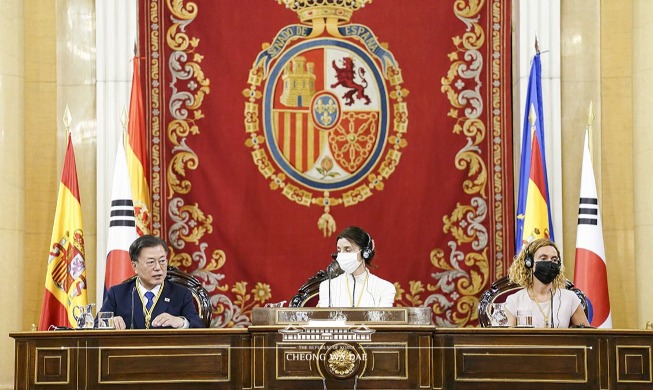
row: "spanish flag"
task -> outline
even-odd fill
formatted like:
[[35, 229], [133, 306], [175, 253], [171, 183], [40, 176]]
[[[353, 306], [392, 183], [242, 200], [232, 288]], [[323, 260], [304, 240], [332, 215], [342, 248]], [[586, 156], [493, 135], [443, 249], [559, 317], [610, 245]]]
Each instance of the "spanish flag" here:
[[136, 56], [133, 60], [133, 73], [130, 100], [128, 127], [128, 142], [125, 146], [125, 150], [133, 200], [135, 219], [136, 217], [136, 228], [139, 236], [150, 233], [151, 229], [150, 210], [150, 193], [147, 179], [148, 165], [146, 142], [146, 131], [142, 89], [141, 85], [140, 68], [140, 58]]
[[553, 228], [549, 199], [548, 180], [546, 167], [544, 133], [541, 79], [541, 65], [539, 53], [534, 57], [530, 73], [526, 103], [526, 110], [523, 131], [516, 227], [516, 251], [520, 251], [523, 245], [537, 238], [548, 238], [554, 241]]
[[45, 284], [44, 297], [39, 324], [39, 330], [47, 330], [51, 325], [73, 327], [78, 326], [73, 316], [73, 307], [81, 305], [87, 305], [87, 287], [84, 244], [80, 199], [74, 151], [71, 136], [69, 132], [67, 142], [67, 146], [59, 189], [49, 254]]

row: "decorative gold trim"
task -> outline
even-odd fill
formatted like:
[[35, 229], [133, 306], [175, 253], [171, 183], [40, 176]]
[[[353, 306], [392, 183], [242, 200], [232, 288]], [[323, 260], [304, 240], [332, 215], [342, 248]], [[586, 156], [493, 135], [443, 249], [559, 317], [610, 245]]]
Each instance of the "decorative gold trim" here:
[[[651, 345], [616, 345], [615, 348], [616, 372], [616, 376], [617, 383], [649, 383], [653, 382], [653, 370], [652, 349]], [[620, 379], [620, 361], [619, 356], [620, 350], [637, 349], [636, 348], [648, 351], [649, 369], [649, 380], [624, 380]]]
[[[408, 379], [409, 369], [409, 365], [408, 342], [366, 342], [358, 344], [362, 347], [366, 347], [365, 350], [368, 356], [366, 360], [366, 365], [371, 360], [369, 356], [373, 354], [374, 350], [380, 347], [390, 346], [388, 353], [389, 352], [401, 353], [397, 349], [393, 351], [390, 347], [395, 346], [401, 348], [403, 347], [404, 358], [404, 368], [405, 376], [378, 376], [366, 375], [367, 369], [358, 379], [362, 381], [367, 380], [377, 380], [381, 379], [392, 380], [404, 380]], [[373, 372], [374, 367], [370, 368]]]
[[[266, 349], [266, 337], [254, 335], [252, 338], [252, 387], [256, 389], [261, 388], [267, 388], [265, 379], [266, 377], [266, 359], [265, 355]], [[261, 362], [258, 364], [261, 364], [261, 378], [256, 378], [257, 368], [257, 352], [260, 353]], [[260, 379], [261, 384], [257, 383], [257, 379]]]
[[[247, 289], [248, 281], [236, 281], [232, 285], [219, 283], [227, 280], [222, 269], [228, 259], [223, 249], [211, 250], [206, 242], [202, 242], [205, 236], [213, 231], [213, 216], [205, 213], [200, 204], [186, 204], [186, 198], [180, 196], [192, 192], [192, 183], [187, 177], [187, 172], [199, 168], [200, 158], [189, 145], [188, 139], [200, 133], [199, 122], [205, 117], [202, 108], [204, 99], [210, 92], [210, 81], [205, 75], [201, 65], [204, 55], [198, 51], [200, 39], [192, 34], [191, 26], [200, 10], [196, 2], [184, 0], [165, 0], [166, 7], [159, 7], [163, 0], [144, 0], [149, 6], [146, 40], [148, 44], [150, 103], [148, 111], [151, 124], [152, 194], [152, 232], [157, 235], [164, 233], [170, 238], [170, 263], [192, 274], [206, 284], [214, 286], [210, 296], [214, 303], [212, 327], [247, 326], [251, 324], [251, 309], [271, 299], [271, 290], [268, 284], [260, 282], [252, 282], [251, 294]], [[167, 139], [173, 147], [168, 162], [163, 156]], [[181, 79], [193, 84], [192, 90], [187, 90], [179, 83]], [[177, 61], [180, 71], [176, 67], [165, 68], [170, 61]], [[165, 118], [168, 111], [173, 118], [166, 124]], [[166, 183], [162, 183], [162, 172], [167, 172]], [[170, 80], [166, 79], [167, 72], [171, 73]], [[187, 252], [176, 252], [185, 247]], [[169, 91], [161, 86], [169, 86]], [[163, 231], [167, 222], [167, 231]]]
[[[35, 385], [66, 384], [70, 384], [71, 360], [70, 351], [71, 353], [71, 347], [35, 347], [35, 352], [34, 377], [33, 376]], [[39, 355], [40, 351], [64, 351], [67, 362], [66, 378], [65, 382], [63, 381], [54, 381], [42, 382], [38, 381]], [[60, 359], [61, 359], [61, 356], [55, 356]]]
[[[461, 382], [512, 382], [547, 383], [587, 383], [588, 379], [588, 357], [586, 351], [588, 346], [576, 346], [536, 345], [517, 345], [513, 344], [497, 345], [492, 345], [492, 349], [505, 350], [513, 350], [518, 349], [529, 350], [545, 348], [548, 350], [582, 350], [584, 373], [584, 379], [572, 380], [548, 379], [528, 379], [518, 378], [514, 379], [506, 378], [487, 378], [483, 377], [467, 378], [463, 378], [459, 377], [458, 361], [457, 357], [461, 351], [472, 349], [484, 350], [484, 352], [461, 353], [462, 356], [480, 356], [488, 358], [491, 357], [509, 356], [514, 357], [519, 354], [500, 353], [496, 354], [489, 354], [487, 345], [478, 345], [466, 344], [462, 345], [453, 345], [454, 355], [454, 380]], [[537, 354], [530, 353], [524, 354], [524, 358], [532, 361], [534, 357], [540, 356], [545, 357], [575, 357], [580, 355], [560, 354]]]
[[[418, 378], [419, 388], [430, 388], [435, 384], [431, 382], [432, 377], [431, 375], [433, 370], [432, 355], [433, 344], [432, 343], [432, 336], [420, 335], [418, 339]], [[424, 366], [423, 361], [426, 361], [426, 373], [422, 372], [422, 367]], [[428, 345], [426, 347], [422, 345], [423, 340], [424, 342], [425, 340]], [[421, 381], [426, 378], [426, 385]], [[422, 352], [426, 351], [426, 353]]]
[[[98, 348], [98, 384], [105, 384], [157, 383], [199, 383], [229, 382], [231, 379], [231, 362], [232, 358], [231, 349], [232, 346], [228, 344], [180, 345], [175, 345], [167, 344], [159, 346], [116, 346], [102, 347]], [[146, 354], [122, 355], [118, 356], [106, 355], [107, 365], [107, 374], [110, 367], [110, 361], [112, 358], [116, 360], [123, 358], [139, 358], [166, 357], [177, 356], [185, 358], [216, 356], [226, 358], [227, 362], [226, 373], [226, 377], [221, 377], [214, 379], [196, 379], [174, 380], [121, 380], [117, 381], [107, 380], [102, 381], [102, 353], [112, 350], [170, 350], [170, 353], [165, 353], [152, 355]], [[196, 353], [192, 354], [183, 352], [173, 353], [175, 349], [182, 351], [188, 350], [199, 349], [219, 350], [227, 353]]]
[[[301, 2], [285, 2], [294, 6], [311, 7], [305, 12], [312, 14], [313, 30], [309, 36], [304, 25], [288, 25], [271, 43], [265, 43], [249, 73], [248, 87], [241, 92], [245, 99], [244, 125], [247, 138], [244, 143], [249, 148], [254, 163], [263, 177], [269, 181], [270, 190], [278, 190], [291, 201], [306, 207], [316, 206], [323, 208], [324, 213], [318, 218], [317, 227], [325, 237], [331, 236], [335, 231], [337, 223], [329, 211], [335, 206], [352, 206], [364, 201], [378, 191], [383, 191], [386, 180], [395, 170], [400, 161], [402, 151], [408, 144], [405, 137], [408, 126], [408, 114], [406, 101], [409, 91], [402, 86], [403, 80], [401, 70], [389, 51], [380, 48], [384, 47], [366, 26], [354, 25], [360, 27], [350, 30], [351, 35], [344, 36], [338, 31], [337, 20], [331, 17], [325, 18], [314, 15], [323, 11], [323, 6], [332, 6], [342, 0], [312, 0], [305, 4]], [[301, 39], [308, 40], [321, 33], [325, 27], [330, 36], [360, 42], [367, 49], [366, 53], [371, 61], [368, 66], [375, 69], [382, 78], [379, 83], [387, 93], [387, 98], [379, 105], [379, 109], [383, 108], [383, 104], [387, 104], [387, 130], [386, 140], [378, 159], [359, 180], [344, 187], [327, 190], [319, 190], [306, 183], [301, 184], [295, 179], [289, 178], [282, 168], [273, 163], [275, 158], [270, 147], [265, 147], [266, 137], [259, 133], [267, 130], [261, 128], [261, 107], [266, 101], [262, 92], [266, 87], [263, 83], [268, 77], [274, 60], [281, 55], [287, 42]], [[361, 125], [359, 130], [376, 128], [376, 125]], [[334, 132], [340, 131], [351, 135], [341, 127], [336, 126]], [[374, 115], [370, 115], [370, 122], [375, 124]], [[350, 72], [356, 69], [349, 69], [350, 64], [344, 68]], [[345, 3], [354, 4], [360, 0]]]
[[[325, 343], [306, 342], [300, 344], [296, 343], [278, 342], [275, 345], [275, 379], [283, 381], [308, 380], [323, 379], [318, 373], [314, 376], [280, 376], [279, 361], [279, 352], [285, 352], [284, 349], [291, 349], [297, 353], [312, 353], [313, 350], [318, 351]], [[311, 370], [319, 373], [318, 364], [315, 364]], [[319, 348], [311, 348], [301, 349], [306, 346], [314, 346]], [[310, 364], [314, 363], [316, 361], [312, 360]], [[292, 353], [289, 350], [288, 353]]]
[[[384, 308], [383, 311], [398, 312], [402, 313], [403, 320], [391, 321], [393, 320], [381, 321], [354, 321], [357, 323], [364, 323], [370, 325], [409, 325], [409, 308], [397, 307], [391, 308]], [[307, 308], [282, 308], [274, 311], [274, 324], [279, 325], [290, 325], [305, 324], [309, 322], [285, 321], [281, 321], [279, 318], [280, 314], [284, 312], [303, 312], [307, 311]], [[323, 312], [340, 311], [335, 308], [310, 308], [310, 312], [317, 312], [321, 311]], [[354, 308], [348, 309], [345, 310], [347, 311], [365, 312], [369, 311], [368, 309]], [[354, 322], [346, 321], [349, 323], [354, 323]]]
[[[504, 218], [505, 189], [503, 185], [505, 174], [502, 168], [506, 163], [501, 144], [502, 124], [510, 120], [505, 113], [501, 92], [510, 87], [508, 80], [503, 79], [501, 52], [501, 39], [505, 28], [490, 29], [492, 49], [487, 57], [478, 58], [486, 42], [486, 32], [481, 24], [480, 14], [484, 8], [489, 7], [487, 26], [496, 25], [502, 26], [504, 6], [500, 0], [477, 1], [471, 0], [454, 0], [453, 13], [467, 28], [463, 35], [451, 37], [456, 49], [448, 55], [452, 63], [445, 77], [441, 79], [441, 90], [448, 98], [451, 108], [448, 115], [456, 120], [452, 133], [465, 137], [465, 146], [458, 151], [454, 161], [456, 168], [467, 173], [467, 179], [461, 184], [464, 193], [469, 195], [469, 199], [458, 203], [450, 215], [443, 216], [443, 232], [451, 235], [448, 254], [443, 248], [434, 248], [430, 254], [430, 262], [437, 271], [433, 273], [440, 282], [423, 284], [421, 280], [410, 280], [407, 292], [400, 284], [395, 283], [399, 305], [413, 306], [426, 304], [431, 305], [437, 326], [467, 326], [477, 319], [477, 308], [479, 296], [490, 280], [489, 258], [493, 259], [499, 274], [505, 269], [504, 259], [505, 243], [504, 230], [508, 223]], [[490, 107], [483, 107], [484, 98], [478, 91], [481, 82], [479, 77], [486, 62], [492, 67], [489, 75]], [[489, 141], [486, 126], [491, 128], [492, 140], [500, 140], [488, 146], [490, 170], [481, 154], [481, 146]], [[459, 90], [454, 84], [462, 78], [473, 84], [464, 90]], [[494, 219], [488, 219], [488, 210], [492, 206], [494, 210]], [[479, 119], [487, 110], [488, 124]], [[491, 173], [493, 187], [488, 189]]]

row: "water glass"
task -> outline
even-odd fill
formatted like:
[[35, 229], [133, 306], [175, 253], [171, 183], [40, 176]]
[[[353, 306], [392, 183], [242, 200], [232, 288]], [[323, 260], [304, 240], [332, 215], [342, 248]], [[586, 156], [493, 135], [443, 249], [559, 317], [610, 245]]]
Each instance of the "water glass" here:
[[98, 329], [115, 329], [114, 320], [114, 313], [112, 312], [104, 312], [100, 311], [102, 312], [98, 312], [97, 316], [98, 324]]
[[532, 311], [530, 310], [517, 310], [517, 327], [533, 327], [532, 316]]

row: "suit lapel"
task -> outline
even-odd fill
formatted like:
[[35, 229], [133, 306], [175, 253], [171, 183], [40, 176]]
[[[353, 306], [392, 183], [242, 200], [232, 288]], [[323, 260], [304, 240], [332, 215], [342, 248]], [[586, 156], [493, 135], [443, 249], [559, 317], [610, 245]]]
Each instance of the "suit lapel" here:
[[134, 290], [133, 305], [134, 328], [140, 329], [144, 329], [145, 327], [144, 307], [139, 293], [138, 287], [137, 286], [135, 292]]

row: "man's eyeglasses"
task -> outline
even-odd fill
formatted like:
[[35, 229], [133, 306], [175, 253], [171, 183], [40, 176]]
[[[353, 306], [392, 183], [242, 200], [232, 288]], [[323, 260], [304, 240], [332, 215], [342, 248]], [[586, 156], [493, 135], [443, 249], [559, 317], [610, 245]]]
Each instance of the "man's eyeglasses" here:
[[154, 260], [149, 260], [145, 261], [144, 266], [145, 264], [146, 268], [154, 268], [157, 263], [159, 264], [161, 268], [165, 268], [168, 261], [167, 259], [159, 259], [158, 261]]

